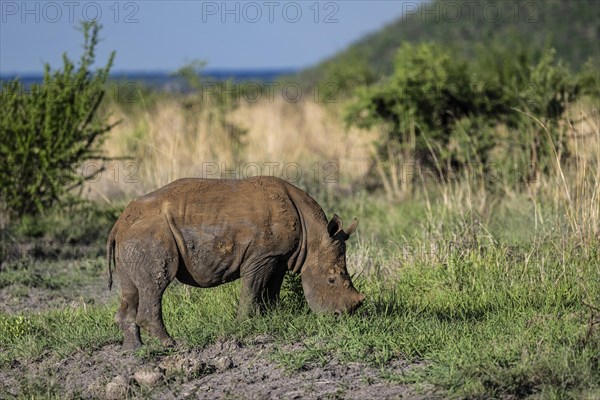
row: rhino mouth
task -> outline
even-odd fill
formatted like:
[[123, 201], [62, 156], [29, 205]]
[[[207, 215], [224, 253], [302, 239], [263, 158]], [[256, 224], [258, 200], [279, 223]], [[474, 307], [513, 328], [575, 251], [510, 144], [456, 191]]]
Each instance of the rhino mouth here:
[[333, 312], [335, 316], [350, 315], [354, 314], [357, 309], [361, 306], [366, 296], [362, 295], [359, 301], [353, 306], [349, 307], [345, 309], [336, 308]]
[[356, 309], [360, 308], [357, 306], [355, 307], [354, 307], [344, 310], [337, 309], [333, 311], [333, 315], [337, 317], [340, 317], [344, 315], [351, 315], [355, 313]]

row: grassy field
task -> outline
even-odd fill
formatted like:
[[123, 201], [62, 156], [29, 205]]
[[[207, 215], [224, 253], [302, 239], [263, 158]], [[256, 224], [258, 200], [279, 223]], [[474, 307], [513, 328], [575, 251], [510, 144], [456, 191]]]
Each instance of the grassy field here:
[[[598, 174], [598, 120], [592, 133], [597, 142], [573, 142], [581, 148], [577, 161], [560, 167], [554, 177], [543, 177], [532, 185], [489, 194], [475, 181], [431, 182], [416, 186], [404, 202], [389, 202], [381, 192], [368, 192], [358, 187], [366, 172], [371, 132], [349, 136], [342, 146], [343, 127], [335, 122], [334, 112], [309, 104], [313, 131], [315, 147], [285, 141], [311, 118], [299, 118], [295, 125], [283, 129], [273, 121], [285, 121], [286, 103], [275, 112], [272, 105], [244, 106], [236, 111], [250, 130], [243, 160], [311, 162], [334, 159], [340, 162], [340, 183], [324, 189], [306, 179], [299, 183], [316, 196], [329, 217], [335, 212], [344, 218], [358, 217], [360, 228], [348, 245], [348, 266], [357, 288], [369, 298], [356, 314], [337, 318], [312, 314], [305, 303], [297, 276], [286, 276], [281, 305], [267, 314], [240, 323], [235, 317], [239, 286], [237, 282], [206, 291], [172, 284], [163, 302], [167, 328], [180, 345], [176, 349], [165, 351], [152, 341], [134, 355], [137, 362], [147, 363], [233, 339], [249, 347], [257, 337], [268, 336], [272, 346], [259, 355], [291, 376], [336, 362], [346, 364], [358, 363], [377, 371], [377, 378], [389, 385], [410, 386], [412, 395], [469, 398], [600, 398], [600, 180]], [[117, 305], [116, 292], [105, 295], [106, 275], [101, 249], [107, 232], [123, 203], [112, 198], [128, 198], [183, 174], [198, 174], [199, 164], [190, 162], [201, 149], [209, 160], [228, 161], [227, 155], [218, 152], [218, 137], [208, 145], [195, 135], [186, 153], [176, 157], [158, 157], [159, 149], [177, 148], [177, 135], [147, 127], [160, 126], [154, 119], [168, 116], [144, 114], [107, 141], [109, 154], [139, 150], [139, 181], [129, 186], [106, 176], [87, 191], [102, 206], [52, 214], [39, 221], [21, 221], [5, 239], [6, 244], [47, 242], [61, 251], [33, 251], [28, 247], [1, 265], [0, 279], [3, 301], [16, 303], [37, 288], [46, 296], [62, 298], [54, 307], [8, 307], [0, 313], [0, 377], [6, 377], [23, 366], [43, 363], [43, 359], [68, 360], [83, 351], [92, 356], [123, 340], [113, 320]], [[0, 397], [61, 397], [65, 393], [57, 371], [33, 382], [24, 374], [0, 389]], [[252, 147], [260, 118], [275, 124], [266, 135], [281, 129], [282, 135], [272, 137], [273, 149]], [[136, 386], [128, 394], [134, 397], [159, 396]], [[337, 142], [330, 146], [316, 142], [324, 132]], [[166, 166], [170, 159], [189, 169]], [[205, 370], [192, 378], [200, 380], [212, 371]], [[397, 368], [398, 360], [412, 367]], [[351, 395], [341, 390], [335, 398]], [[164, 176], [155, 176], [150, 171], [162, 171]], [[282, 118], [268, 117], [271, 111]], [[79, 251], [82, 242], [90, 247]]]
[[[334, 358], [346, 362], [359, 361], [380, 367], [388, 380], [408, 383], [428, 383], [461, 397], [520, 397], [531, 395], [550, 397], [597, 398], [600, 390], [599, 348], [600, 335], [591, 321], [600, 316], [594, 307], [600, 298], [600, 254], [597, 240], [586, 245], [553, 234], [552, 230], [544, 234], [528, 233], [529, 242], [510, 243], [516, 232], [504, 232], [505, 240], [481, 223], [470, 225], [459, 216], [435, 221], [435, 226], [423, 216], [428, 212], [420, 201], [392, 208], [380, 200], [359, 196], [347, 200], [339, 207], [345, 212], [355, 211], [363, 224], [357, 239], [349, 248], [349, 270], [359, 274], [355, 283], [370, 299], [356, 315], [341, 318], [321, 317], [310, 313], [303, 300], [297, 277], [288, 276], [281, 306], [265, 316], [240, 323], [234, 319], [239, 286], [235, 283], [211, 290], [199, 290], [179, 285], [172, 287], [165, 298], [165, 319], [170, 332], [188, 347], [205, 346], [225, 337], [247, 340], [262, 334], [270, 334], [277, 343], [303, 343], [302, 347], [293, 352], [275, 351], [269, 356], [280, 365], [293, 371], [325, 363]], [[0, 362], [4, 366], [15, 360], [33, 360], [49, 352], [65, 357], [79, 349], [97, 349], [122, 339], [112, 319], [117, 306], [114, 298], [105, 305], [79, 305], [36, 313], [0, 314]], [[65, 261], [12, 265], [2, 268], [0, 286], [44, 287], [54, 290], [64, 289], [67, 275], [57, 272]], [[84, 276], [101, 274], [103, 259], [73, 261], [79, 280], [68, 275], [69, 287], [81, 285]], [[397, 373], [384, 367], [395, 358], [421, 363], [419, 367], [407, 374]], [[156, 343], [138, 353], [140, 357], [152, 357], [159, 347]], [[517, 224], [526, 225], [527, 215], [512, 216]]]

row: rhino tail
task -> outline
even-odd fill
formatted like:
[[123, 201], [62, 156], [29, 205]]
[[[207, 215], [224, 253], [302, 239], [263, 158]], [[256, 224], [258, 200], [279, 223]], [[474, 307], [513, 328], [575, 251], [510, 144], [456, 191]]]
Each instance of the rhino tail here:
[[111, 264], [116, 267], [115, 257], [114, 256], [116, 239], [115, 241], [115, 229], [114, 226], [109, 235], [106, 247], [107, 260], [108, 272], [108, 287], [111, 291], [113, 282]]

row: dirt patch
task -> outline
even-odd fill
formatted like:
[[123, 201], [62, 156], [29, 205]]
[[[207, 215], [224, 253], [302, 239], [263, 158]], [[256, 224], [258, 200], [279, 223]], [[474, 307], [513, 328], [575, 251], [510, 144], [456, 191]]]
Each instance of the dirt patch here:
[[[240, 342], [233, 340], [223, 341], [201, 348], [194, 348], [181, 344], [174, 349], [166, 351], [145, 347], [137, 354], [121, 352], [120, 343], [80, 350], [67, 355], [49, 351], [32, 360], [15, 360], [0, 367], [0, 399], [11, 399], [17, 397], [95, 398], [210, 399], [218, 398], [231, 399], [360, 399], [431, 398], [436, 395], [431, 391], [418, 391], [412, 386], [399, 383], [390, 377], [398, 376], [416, 366], [395, 360], [383, 368], [377, 368], [361, 363], [343, 363], [333, 357], [319, 364], [305, 364], [301, 370], [290, 370], [274, 360], [274, 354], [294, 353], [305, 348], [301, 342], [282, 345], [269, 336], [260, 336]], [[0, 313], [39, 313], [54, 309], [76, 309], [92, 304], [106, 304], [118, 297], [120, 290], [107, 291], [105, 260], [92, 258], [81, 260], [63, 260], [6, 264], [0, 276], [4, 286], [0, 288]]]
[[107, 304], [113, 299], [118, 297], [118, 293], [114, 291], [110, 292], [105, 288], [100, 289], [98, 284], [89, 284], [60, 292], [52, 291], [43, 288], [27, 287], [19, 285], [14, 285], [0, 289], [0, 312], [11, 314], [26, 312], [29, 313], [41, 313], [52, 309], [67, 308], [77, 308], [92, 305]]
[[10, 263], [4, 263], [0, 271], [0, 312], [9, 314], [22, 313], [41, 313], [52, 309], [84, 307], [90, 305], [107, 304], [118, 296], [118, 291], [109, 291], [107, 287], [107, 279], [104, 258], [90, 257], [85, 259], [73, 260], [38, 260], [31, 258], [26, 258]]
[[[196, 349], [177, 348], [168, 354], [147, 357], [121, 352], [118, 345], [108, 345], [94, 351], [79, 351], [62, 359], [55, 356], [44, 356], [30, 363], [22, 364], [16, 361], [0, 372], [0, 398], [26, 395], [32, 392], [54, 394], [62, 398], [122, 398], [126, 396], [159, 399], [211, 399], [215, 398], [248, 399], [311, 399], [334, 398], [354, 399], [431, 398], [436, 396], [432, 391], [418, 393], [412, 387], [394, 382], [383, 377], [390, 374], [399, 374], [415, 367], [396, 360], [382, 370], [359, 363], [345, 364], [333, 359], [321, 366], [309, 366], [299, 371], [289, 371], [271, 360], [269, 356], [278, 347], [270, 337], [259, 337], [245, 344], [232, 340]], [[279, 350], [291, 350], [299, 344], [291, 344]]]

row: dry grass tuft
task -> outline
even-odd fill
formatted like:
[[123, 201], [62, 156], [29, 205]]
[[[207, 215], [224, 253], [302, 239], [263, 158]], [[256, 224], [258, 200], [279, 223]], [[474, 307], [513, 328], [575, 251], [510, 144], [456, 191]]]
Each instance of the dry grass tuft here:
[[293, 103], [280, 99], [255, 103], [240, 103], [238, 107], [226, 115], [224, 123], [220, 123], [211, 110], [206, 109], [195, 112], [185, 109], [179, 101], [165, 98], [153, 109], [127, 115], [118, 109], [112, 110], [113, 117], [124, 121], [115, 127], [104, 144], [104, 151], [108, 157], [130, 157], [131, 161], [116, 161], [107, 164], [107, 169], [96, 182], [87, 183], [85, 191], [90, 199], [131, 198], [159, 187], [180, 177], [244, 177], [261, 174], [281, 176], [294, 180], [301, 173], [304, 182], [296, 182], [307, 186], [336, 181], [348, 187], [367, 174], [370, 159], [369, 147], [375, 136], [374, 132], [345, 128], [339, 114], [339, 107], [307, 102]]

